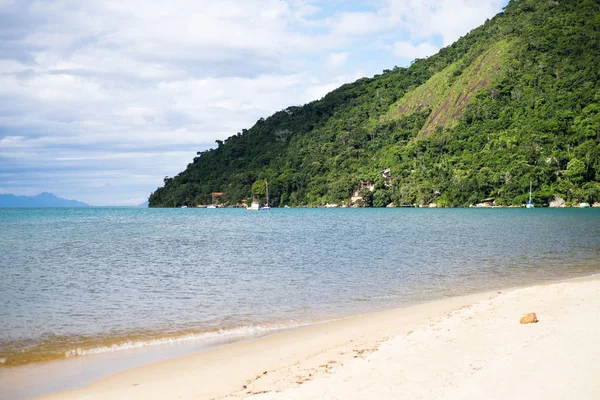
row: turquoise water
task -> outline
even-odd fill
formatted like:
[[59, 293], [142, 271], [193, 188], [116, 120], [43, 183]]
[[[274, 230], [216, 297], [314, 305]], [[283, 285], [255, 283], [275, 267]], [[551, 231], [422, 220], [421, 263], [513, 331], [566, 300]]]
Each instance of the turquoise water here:
[[240, 337], [303, 324], [396, 307], [478, 291], [600, 273], [600, 209], [274, 209], [269, 212], [252, 213], [242, 209], [190, 209], [88, 208], [84, 209], [0, 209], [0, 325], [0, 360], [4, 366], [165, 343], [208, 340], [218, 337]]

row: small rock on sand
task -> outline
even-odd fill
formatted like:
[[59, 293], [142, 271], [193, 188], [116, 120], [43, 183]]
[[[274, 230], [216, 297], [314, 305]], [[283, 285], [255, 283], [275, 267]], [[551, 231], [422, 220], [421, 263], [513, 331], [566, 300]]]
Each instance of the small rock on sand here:
[[520, 320], [520, 324], [526, 324], [533, 323], [537, 323], [538, 321], [537, 317], [535, 313], [527, 313], [529, 314], [525, 314]]

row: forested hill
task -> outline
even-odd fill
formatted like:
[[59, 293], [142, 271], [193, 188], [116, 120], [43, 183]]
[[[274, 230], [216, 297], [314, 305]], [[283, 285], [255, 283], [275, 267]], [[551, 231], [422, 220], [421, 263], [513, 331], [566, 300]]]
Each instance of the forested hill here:
[[[361, 205], [376, 206], [436, 203], [440, 206], [466, 206], [490, 197], [504, 205], [519, 205], [527, 201], [531, 180], [533, 187], [533, 201], [539, 205], [547, 204], [555, 195], [573, 203], [600, 201], [600, 3], [596, 0], [512, 0], [503, 12], [432, 57], [416, 60], [407, 68], [394, 68], [372, 78], [364, 78], [333, 91], [320, 100], [301, 106], [289, 107], [218, 143], [218, 148], [200, 152], [182, 173], [165, 181], [149, 198], [150, 207], [194, 206], [211, 202], [210, 192], [224, 192], [219, 202], [233, 204], [253, 197], [262, 198], [264, 180], [268, 178], [271, 203], [275, 206], [317, 205], [349, 203], [353, 193], [367, 180], [374, 187], [361, 190]], [[380, 172], [390, 168], [388, 178]]]

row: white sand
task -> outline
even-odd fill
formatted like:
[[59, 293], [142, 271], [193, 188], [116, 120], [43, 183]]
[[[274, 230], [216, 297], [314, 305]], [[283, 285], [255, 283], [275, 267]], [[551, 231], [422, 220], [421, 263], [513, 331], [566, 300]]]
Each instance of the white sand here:
[[[451, 299], [309, 327], [139, 368], [104, 379], [78, 390], [44, 397], [48, 399], [171, 399], [250, 398], [258, 400], [279, 399], [600, 399], [600, 279], [586, 279]], [[537, 312], [539, 324], [519, 325], [519, 318], [527, 312]]]

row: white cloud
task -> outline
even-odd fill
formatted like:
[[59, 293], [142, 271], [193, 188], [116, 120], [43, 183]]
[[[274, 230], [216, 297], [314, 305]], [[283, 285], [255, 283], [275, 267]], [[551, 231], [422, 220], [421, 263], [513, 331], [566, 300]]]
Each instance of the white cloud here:
[[349, 35], [353, 36], [360, 35], [381, 31], [389, 27], [389, 20], [386, 16], [371, 12], [351, 12], [342, 14], [339, 17], [333, 24], [333, 32], [337, 35]]
[[127, 119], [132, 123], [136, 125], [143, 125], [149, 122], [159, 122], [163, 125], [165, 122], [159, 110], [147, 107], [128, 106], [123, 109], [117, 112], [117, 114], [122, 116]]
[[348, 52], [341, 52], [339, 53], [332, 53], [327, 56], [325, 62], [326, 67], [330, 70], [336, 70], [345, 65], [348, 58], [349, 54]]
[[333, 32], [337, 35], [359, 36], [373, 33], [406, 31], [412, 39], [424, 39], [439, 35], [442, 39], [444, 46], [450, 45], [460, 37], [481, 24], [486, 19], [494, 16], [506, 2], [505, 0], [382, 0], [379, 8], [375, 11], [347, 12], [341, 14], [331, 22]]
[[401, 41], [393, 44], [393, 51], [395, 55], [399, 57], [408, 59], [413, 60], [417, 58], [425, 58], [436, 53], [439, 49], [438, 47], [429, 43], [424, 42], [414, 46], [411, 42]]
[[[17, 192], [46, 190], [99, 205], [145, 197], [162, 182], [162, 177], [180, 172], [198, 151], [214, 146], [214, 140], [228, 137], [280, 109], [318, 99], [339, 86], [364, 76], [364, 72], [352, 69], [368, 56], [361, 53], [375, 42], [405, 58], [425, 57], [435, 51], [430, 38], [440, 34], [445, 45], [494, 14], [502, 5], [496, 0], [378, 0], [361, 3], [345, 3], [343, 12], [325, 2], [313, 0], [224, 0], [217, 2], [205, 0], [173, 0], [166, 2], [142, 0], [93, 0], [77, 3], [55, 0], [24, 2], [0, 0], [0, 20], [12, 22], [0, 31], [0, 100], [4, 106], [0, 119], [0, 186]], [[111, 183], [113, 190], [92, 191]], [[383, 63], [378, 70], [392, 66]], [[352, 63], [347, 62], [352, 51]]]
[[0, 59], [0, 74], [9, 74], [21, 72], [26, 70], [27, 68], [26, 66], [19, 62], [14, 60], [4, 60]]
[[315, 99], [320, 99], [332, 91], [338, 88], [344, 84], [353, 82], [365, 75], [359, 71], [355, 72], [356, 73], [345, 75], [339, 75], [332, 78], [326, 83], [321, 83], [317, 81], [313, 81], [311, 86], [310, 86], [305, 90], [306, 98]]
[[396, 26], [407, 30], [413, 39], [422, 39], [437, 35], [442, 37], [444, 46], [450, 45], [461, 36], [483, 23], [485, 19], [493, 17], [507, 1], [501, 0], [386, 0], [385, 7], [390, 18]]
[[297, 19], [303, 21], [305, 21], [306, 17], [314, 16], [315, 15], [322, 11], [321, 10], [320, 8], [312, 4], [301, 3], [297, 5], [296, 10], [294, 14]]

